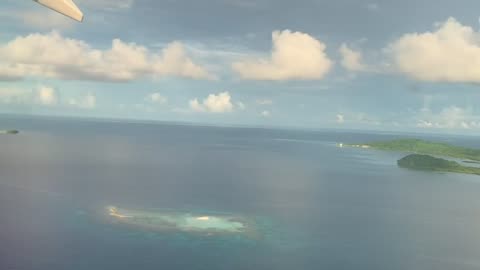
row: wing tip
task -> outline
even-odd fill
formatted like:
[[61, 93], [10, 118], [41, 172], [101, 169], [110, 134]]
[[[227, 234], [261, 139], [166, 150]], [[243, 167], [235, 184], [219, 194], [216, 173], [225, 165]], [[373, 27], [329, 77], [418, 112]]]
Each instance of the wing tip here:
[[84, 15], [82, 14], [77, 17], [79, 18], [72, 18], [75, 20], [81, 23], [84, 21]]
[[83, 22], [84, 18], [83, 12], [80, 10], [72, 0], [58, 0], [60, 1], [54, 0], [32, 0], [51, 9], [68, 17], [69, 17], [74, 20], [79, 22]]

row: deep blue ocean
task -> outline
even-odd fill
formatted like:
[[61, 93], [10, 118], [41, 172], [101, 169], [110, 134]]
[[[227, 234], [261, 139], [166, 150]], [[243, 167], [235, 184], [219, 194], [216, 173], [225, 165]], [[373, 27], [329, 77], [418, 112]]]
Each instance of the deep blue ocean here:
[[[19, 135], [0, 135], [0, 270], [44, 270], [67, 269], [76, 270], [209, 269], [274, 269], [435, 270], [480, 270], [480, 176], [413, 171], [398, 168], [396, 162], [403, 154], [360, 149], [336, 147], [336, 143], [358, 143], [414, 136], [403, 134], [377, 134], [366, 132], [284, 130], [252, 128], [224, 128], [155, 123], [135, 123], [66, 119], [0, 117], [0, 129], [20, 129]], [[152, 232], [118, 226], [101, 220], [98, 215], [108, 204], [135, 209], [174, 209], [180, 211], [203, 211], [229, 213], [254, 219], [259, 236], [252, 238], [236, 235], [217, 236], [174, 232]], [[415, 135], [417, 137], [480, 148], [480, 141], [476, 137]]]

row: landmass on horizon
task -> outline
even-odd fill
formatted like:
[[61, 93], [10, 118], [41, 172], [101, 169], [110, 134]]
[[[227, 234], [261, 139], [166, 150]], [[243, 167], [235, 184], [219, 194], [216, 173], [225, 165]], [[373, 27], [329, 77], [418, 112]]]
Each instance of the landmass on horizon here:
[[464, 166], [455, 161], [445, 159], [443, 158], [463, 159], [463, 163], [479, 164], [480, 160], [480, 150], [476, 149], [457, 146], [445, 143], [435, 142], [417, 139], [397, 139], [399, 140], [383, 141], [360, 144], [338, 144], [339, 147], [353, 147], [365, 149], [373, 149], [385, 151], [390, 151], [410, 153], [409, 155], [397, 161], [398, 166], [404, 168], [421, 170], [459, 173], [480, 175], [480, 168]]
[[429, 155], [411, 154], [397, 161], [398, 166], [404, 168], [417, 170], [430, 171], [446, 172], [459, 173], [469, 174], [480, 175], [480, 168], [471, 167], [465, 166], [460, 165], [458, 162], [447, 160], [440, 158], [433, 157]]
[[17, 134], [20, 132], [17, 130], [0, 130], [0, 134]]

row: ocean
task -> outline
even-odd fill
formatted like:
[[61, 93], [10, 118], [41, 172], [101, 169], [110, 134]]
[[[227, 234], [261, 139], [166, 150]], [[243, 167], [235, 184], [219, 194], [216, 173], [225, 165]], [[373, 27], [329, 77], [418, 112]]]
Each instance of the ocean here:
[[[143, 123], [51, 118], [35, 118], [1, 116], [0, 129], [20, 129], [19, 135], [0, 135], [0, 270], [42, 270], [65, 269], [73, 270], [180, 269], [283, 269], [428, 270], [467, 270], [480, 269], [480, 176], [414, 171], [398, 168], [396, 162], [403, 154], [353, 148], [338, 148], [336, 143], [358, 143], [408, 137], [429, 139], [480, 148], [479, 138], [463, 136], [422, 135], [324, 130], [289, 130], [258, 128], [211, 127], [165, 123]], [[152, 231], [106, 222], [99, 217], [109, 204], [132, 209], [164, 209], [196, 213], [227, 213], [252, 219], [256, 233], [255, 237], [233, 234], [222, 235], [167, 231]]]

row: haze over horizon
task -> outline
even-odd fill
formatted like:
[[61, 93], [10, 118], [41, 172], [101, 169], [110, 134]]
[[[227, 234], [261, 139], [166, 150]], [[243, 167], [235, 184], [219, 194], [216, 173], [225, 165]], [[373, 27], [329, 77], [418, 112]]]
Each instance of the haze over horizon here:
[[0, 114], [36, 115], [129, 119], [225, 125], [352, 129], [438, 133], [478, 134], [480, 130], [480, 109], [476, 105], [480, 99], [478, 84], [480, 80], [480, 37], [479, 28], [480, 2], [465, 0], [455, 2], [447, 1], [357, 1], [349, 0], [333, 1], [239, 0], [176, 1], [130, 0], [74, 0], [85, 13], [85, 21], [79, 24], [29, 1], [5, 0], [0, 5]]

